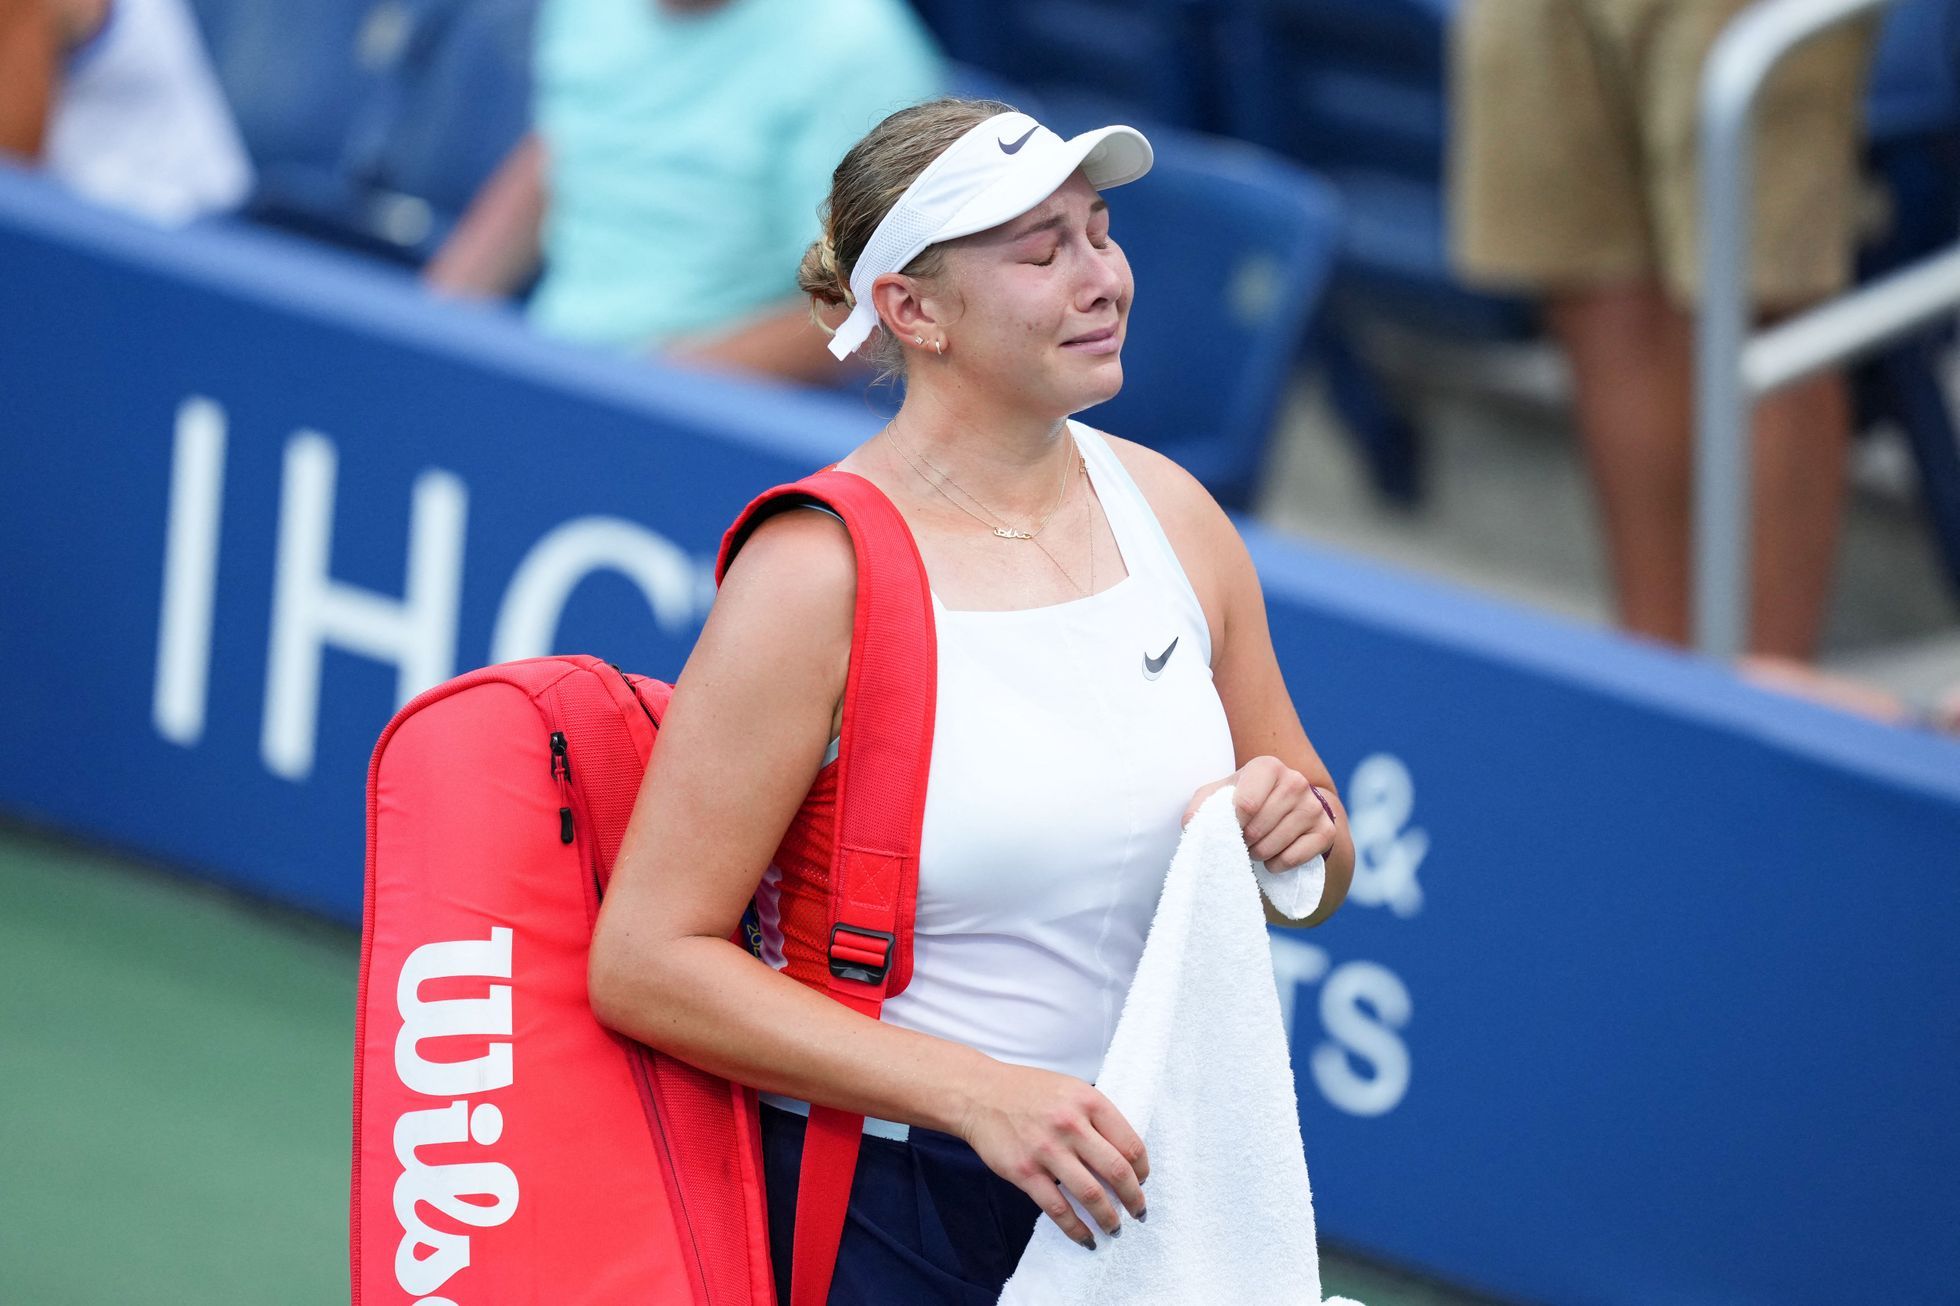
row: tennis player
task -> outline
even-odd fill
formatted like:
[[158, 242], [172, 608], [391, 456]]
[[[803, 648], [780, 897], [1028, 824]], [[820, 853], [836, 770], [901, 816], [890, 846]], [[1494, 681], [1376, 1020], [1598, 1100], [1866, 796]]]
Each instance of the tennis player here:
[[[787, 956], [825, 943], [782, 928], [798, 894], [816, 893], [851, 644], [856, 564], [845, 527], [824, 510], [781, 512], [760, 526], [735, 560], [672, 700], [593, 942], [592, 1002], [609, 1026], [764, 1093], [764, 1144], [774, 1262], [785, 1302], [804, 1117], [813, 1101], [868, 1116], [831, 1301], [993, 1303], [1043, 1211], [1085, 1247], [1097, 1237], [1062, 1196], [1070, 1192], [1109, 1236], [1146, 1212], [1147, 1153], [1136, 1131], [1094, 1086], [1184, 821], [1213, 789], [1232, 783], [1249, 852], [1278, 872], [1326, 855], [1326, 891], [1308, 925], [1328, 918], [1344, 898], [1355, 859], [1345, 811], [1282, 683], [1256, 572], [1232, 523], [1193, 477], [1159, 454], [1069, 419], [1118, 393], [1133, 282], [1104, 193], [1145, 175], [1153, 155], [1140, 132], [1117, 125], [1065, 139], [1000, 103], [940, 99], [892, 114], [847, 153], [835, 171], [823, 235], [804, 259], [800, 282], [818, 304], [850, 308], [830, 346], [840, 359], [860, 350], [906, 378], [905, 400], [892, 423], [838, 464], [875, 484], [904, 514], [929, 574], [938, 644], [936, 719], [920, 861], [912, 979], [873, 1022], [778, 972]], [[728, 940], [752, 898], [763, 922], [763, 963]]]

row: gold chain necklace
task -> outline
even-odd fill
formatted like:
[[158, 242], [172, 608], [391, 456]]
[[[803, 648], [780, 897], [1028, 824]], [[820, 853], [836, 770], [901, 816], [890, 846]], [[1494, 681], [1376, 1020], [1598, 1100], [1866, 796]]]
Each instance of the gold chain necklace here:
[[1088, 490], [1086, 462], [1077, 453], [1085, 485], [1085, 492], [1083, 496], [1086, 536], [1089, 549], [1088, 585], [1085, 589], [1047, 548], [1037, 540], [1036, 545], [1085, 598], [1095, 592], [1095, 535], [1094, 518], [1091, 503], [1094, 496]]
[[[1031, 530], [1012, 527], [1006, 523], [1006, 519], [957, 483], [951, 475], [919, 454], [915, 457], [896, 436], [895, 426], [888, 424], [884, 433], [918, 475], [957, 507], [988, 527], [994, 535], [1004, 539], [1034, 540], [1053, 518], [1066, 497], [1069, 462], [1064, 458], [1057, 498], [1038, 525]], [[922, 461], [942, 478], [944, 484], [950, 485], [992, 517], [994, 522], [987, 521], [948, 494], [942, 484], [933, 480], [920, 465]]]
[[[1003, 538], [1030, 540], [1085, 598], [1095, 592], [1095, 534], [1090, 502], [1093, 496], [1085, 490], [1083, 498], [1088, 529], [1089, 559], [1089, 579], [1087, 589], [1059, 561], [1051, 551], [1036, 538], [1046, 527], [1066, 497], [1069, 464], [1064, 462], [1062, 487], [1056, 503], [1033, 532], [1015, 532], [989, 523], [948, 494], [943, 486], [929, 477], [899, 441], [888, 426], [884, 433], [917, 474], [950, 503]], [[1077, 462], [1086, 487], [1088, 479], [1086, 464], [1078, 449]], [[950, 485], [973, 498], [941, 469], [936, 468]], [[975, 497], [974, 501], [998, 520], [1002, 520]]]

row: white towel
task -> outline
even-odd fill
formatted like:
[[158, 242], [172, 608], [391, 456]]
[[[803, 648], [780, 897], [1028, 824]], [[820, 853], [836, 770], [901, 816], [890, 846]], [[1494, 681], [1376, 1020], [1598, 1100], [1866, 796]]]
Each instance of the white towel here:
[[1000, 1300], [1004, 1306], [1178, 1303], [1321, 1303], [1314, 1221], [1291, 1068], [1256, 881], [1289, 919], [1304, 917], [1319, 903], [1326, 873], [1320, 860], [1275, 877], [1251, 863], [1227, 787], [1209, 796], [1181, 836], [1134, 980], [1097, 1084], [1144, 1138], [1150, 1154], [1147, 1224], [1125, 1217], [1119, 1237], [1097, 1233], [1097, 1250], [1084, 1250], [1044, 1217]]

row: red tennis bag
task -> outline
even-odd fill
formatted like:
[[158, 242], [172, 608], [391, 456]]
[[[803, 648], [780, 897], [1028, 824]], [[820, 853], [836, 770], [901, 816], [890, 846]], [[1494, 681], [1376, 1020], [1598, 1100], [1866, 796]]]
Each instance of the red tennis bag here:
[[[365, 909], [355, 1055], [350, 1243], [352, 1299], [356, 1306], [671, 1303], [766, 1306], [774, 1302], [754, 1094], [602, 1027], [590, 1011], [585, 978], [591, 930], [672, 689], [586, 656], [536, 659], [480, 669], [424, 692], [400, 711], [382, 734], [370, 765]], [[902, 517], [867, 480], [829, 470], [757, 497], [723, 539], [718, 579], [749, 532], [768, 515], [801, 502], [828, 505], [848, 524], [859, 564], [854, 633], [833, 799], [802, 816], [829, 823], [828, 920], [798, 922], [831, 941], [827, 966], [791, 966], [795, 977], [871, 1015], [910, 978], [910, 940], [935, 688], [931, 609], [923, 566]], [[794, 1249], [792, 1298], [801, 1306], [826, 1300], [860, 1136], [860, 1118], [816, 1107], [808, 1128]]]

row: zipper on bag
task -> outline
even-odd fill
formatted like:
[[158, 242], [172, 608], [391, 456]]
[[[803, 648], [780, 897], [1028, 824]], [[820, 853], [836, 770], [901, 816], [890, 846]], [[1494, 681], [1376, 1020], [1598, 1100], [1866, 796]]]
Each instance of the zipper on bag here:
[[549, 738], [551, 775], [557, 782], [567, 804], [559, 808], [559, 837], [562, 844], [572, 844], [576, 838], [572, 806], [568, 805], [570, 801], [571, 770], [569, 760], [567, 739], [563, 731], [551, 731]]

